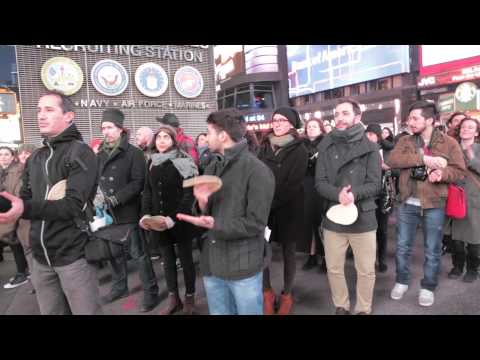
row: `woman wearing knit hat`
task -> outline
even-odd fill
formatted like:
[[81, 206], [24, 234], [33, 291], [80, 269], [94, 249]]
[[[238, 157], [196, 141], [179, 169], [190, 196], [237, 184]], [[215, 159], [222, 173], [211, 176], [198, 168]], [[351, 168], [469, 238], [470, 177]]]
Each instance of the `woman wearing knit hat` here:
[[[266, 134], [262, 142], [258, 156], [272, 171], [276, 180], [275, 193], [271, 208], [268, 225], [272, 231], [270, 239], [282, 245], [284, 264], [284, 288], [280, 298], [278, 314], [285, 315], [290, 314], [293, 304], [292, 290], [295, 274], [296, 262], [295, 258], [296, 250], [296, 239], [303, 237], [304, 223], [303, 217], [304, 211], [304, 193], [303, 182], [307, 167], [308, 158], [307, 151], [298, 135], [297, 130], [301, 125], [301, 121], [297, 111], [288, 107], [281, 107], [274, 112], [272, 118], [272, 131]], [[275, 302], [276, 298], [270, 282], [270, 271], [268, 267], [264, 270], [264, 314], [271, 315], [275, 312]]]
[[[143, 193], [140, 226], [144, 229], [151, 232], [151, 240], [159, 244], [164, 260], [165, 276], [169, 293], [167, 306], [160, 311], [160, 315], [169, 315], [183, 309], [184, 314], [193, 315], [194, 307], [195, 281], [196, 274], [192, 254], [192, 242], [193, 234], [191, 225], [176, 218], [177, 213], [191, 214], [194, 197], [192, 188], [183, 188], [183, 180], [198, 175], [198, 170], [192, 158], [187, 154], [179, 149], [176, 139], [176, 131], [171, 125], [161, 124], [154, 137], [151, 157], [148, 163], [145, 185]], [[186, 291], [184, 304], [181, 302], [178, 290], [175, 244], [177, 244], [178, 253], [183, 270]], [[158, 222], [158, 227], [154, 229], [150, 227], [153, 216]]]

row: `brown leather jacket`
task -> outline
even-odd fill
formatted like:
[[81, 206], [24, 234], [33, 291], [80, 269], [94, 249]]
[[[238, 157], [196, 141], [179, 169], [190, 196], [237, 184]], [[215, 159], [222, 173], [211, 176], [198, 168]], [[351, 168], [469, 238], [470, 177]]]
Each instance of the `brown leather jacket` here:
[[405, 136], [400, 139], [393, 150], [392, 150], [386, 163], [391, 167], [400, 169], [400, 196], [401, 202], [406, 201], [413, 194], [415, 187], [415, 182], [417, 187], [417, 198], [420, 198], [422, 209], [437, 208], [441, 208], [445, 206], [445, 202], [448, 194], [448, 183], [452, 183], [462, 179], [465, 175], [465, 163], [462, 151], [460, 145], [451, 137], [435, 130], [432, 135], [431, 146], [432, 156], [440, 156], [448, 159], [448, 165], [442, 172], [442, 181], [439, 183], [432, 183], [427, 180], [423, 182], [414, 180], [410, 178], [411, 168], [424, 165], [423, 160], [423, 149], [416, 146], [414, 135]]

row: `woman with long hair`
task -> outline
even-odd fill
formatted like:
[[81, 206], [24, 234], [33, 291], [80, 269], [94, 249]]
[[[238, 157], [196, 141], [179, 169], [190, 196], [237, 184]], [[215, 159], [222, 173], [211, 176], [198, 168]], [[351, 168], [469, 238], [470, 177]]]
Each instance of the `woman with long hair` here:
[[[282, 247], [284, 264], [284, 287], [280, 299], [280, 303], [278, 311], [278, 315], [286, 315], [290, 313], [293, 305], [292, 291], [296, 266], [296, 239], [303, 237], [304, 223], [304, 179], [307, 169], [308, 155], [302, 140], [299, 136], [296, 129], [300, 127], [301, 121], [297, 111], [288, 107], [281, 107], [274, 112], [272, 118], [272, 130], [265, 134], [257, 157], [266, 164], [274, 174], [276, 182], [274, 198], [271, 207], [268, 225], [271, 230], [270, 240], [280, 243]], [[270, 270], [267, 266], [263, 273], [264, 293], [264, 314], [269, 315], [274, 314], [276, 297], [270, 282]]]
[[[298, 250], [309, 253], [307, 261], [302, 268], [304, 270], [309, 270], [319, 265], [319, 271], [326, 274], [326, 265], [324, 255], [324, 250], [319, 229], [324, 213], [324, 202], [315, 189], [315, 169], [318, 156], [318, 146], [323, 138], [324, 131], [322, 121], [315, 119], [310, 119], [304, 124], [305, 134], [303, 141], [308, 153], [308, 166], [304, 181], [305, 221], [305, 228], [303, 241], [297, 243]], [[320, 265], [318, 262], [318, 254], [321, 258]]]
[[[156, 241], [160, 246], [164, 260], [164, 268], [167, 286], [169, 293], [167, 306], [160, 311], [160, 315], [169, 315], [183, 309], [184, 314], [192, 314], [194, 310], [195, 278], [195, 269], [192, 254], [192, 242], [193, 234], [191, 225], [176, 218], [177, 213], [191, 214], [194, 199], [192, 188], [183, 188], [183, 181], [197, 175], [198, 171], [193, 159], [187, 154], [179, 149], [176, 139], [174, 128], [168, 125], [161, 125], [154, 137], [151, 157], [148, 163], [148, 168], [142, 200], [142, 217], [139, 225], [144, 229], [151, 232], [152, 241]], [[178, 289], [175, 245], [177, 245], [178, 254], [182, 266], [186, 290], [184, 304], [180, 299]], [[160, 216], [162, 231], [153, 231], [145, 221], [150, 216]]]
[[[17, 270], [16, 275], [3, 285], [5, 289], [11, 289], [26, 284], [30, 275], [28, 270], [29, 266], [21, 243], [18, 236], [18, 232], [19, 222], [9, 224], [4, 224], [0, 225], [0, 242], [10, 246], [13, 254]], [[10, 148], [6, 146], [0, 146], [0, 184], [2, 191], [6, 191], [18, 197], [22, 183], [22, 176], [24, 167], [22, 163], [18, 162], [15, 157], [15, 152]], [[24, 221], [22, 226], [27, 226], [29, 229], [29, 222]]]
[[452, 279], [458, 279], [463, 273], [466, 262], [466, 272], [463, 278], [463, 282], [474, 282], [478, 277], [478, 271], [480, 264], [480, 154], [480, 145], [478, 142], [480, 131], [480, 123], [477, 119], [466, 117], [460, 123], [458, 127], [459, 141], [464, 154], [465, 161], [467, 168], [467, 173], [464, 180], [465, 186], [465, 192], [467, 200], [467, 213], [465, 218], [461, 219], [452, 219], [451, 228], [452, 248], [451, 246], [453, 269], [449, 272], [448, 277]]

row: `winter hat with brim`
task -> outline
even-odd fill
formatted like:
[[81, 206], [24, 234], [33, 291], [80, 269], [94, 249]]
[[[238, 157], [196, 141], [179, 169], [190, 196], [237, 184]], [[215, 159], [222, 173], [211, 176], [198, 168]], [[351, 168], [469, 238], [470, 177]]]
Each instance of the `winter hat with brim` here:
[[379, 141], [380, 140], [382, 139], [382, 129], [380, 125], [376, 124], [369, 124], [365, 130], [365, 133], [370, 132], [371, 132], [377, 135]]
[[172, 113], [166, 113], [162, 118], [158, 117], [157, 120], [158, 121], [161, 123], [172, 126], [172, 127], [177, 128], [180, 126], [179, 120], [178, 119], [176, 115]]
[[114, 124], [119, 128], [123, 129], [124, 127], [124, 121], [125, 117], [123, 113], [123, 112], [118, 109], [111, 108], [105, 110], [102, 115], [102, 123], [105, 122], [110, 122]]
[[288, 107], [281, 107], [274, 111], [275, 112], [271, 115], [273, 120], [274, 114], [278, 114], [282, 115], [288, 119], [288, 120], [292, 125], [295, 129], [299, 129], [301, 126], [301, 122], [299, 114], [295, 109]]

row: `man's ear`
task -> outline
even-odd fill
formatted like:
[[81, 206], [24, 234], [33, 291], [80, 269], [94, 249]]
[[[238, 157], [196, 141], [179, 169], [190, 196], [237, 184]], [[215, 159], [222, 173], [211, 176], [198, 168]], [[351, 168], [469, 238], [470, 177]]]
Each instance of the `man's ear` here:
[[72, 123], [75, 115], [74, 112], [70, 111], [71, 112], [67, 112], [64, 114], [64, 118], [67, 123]]

